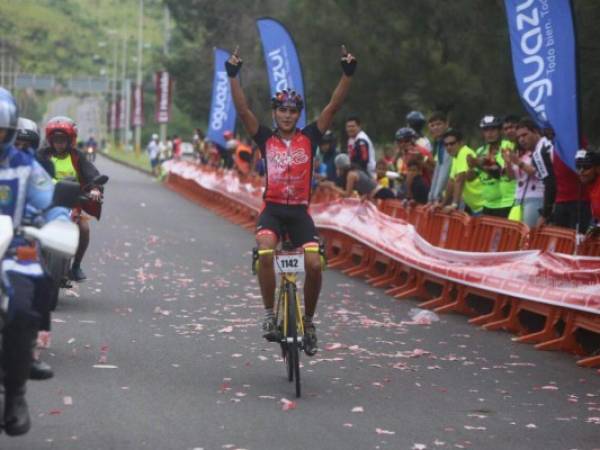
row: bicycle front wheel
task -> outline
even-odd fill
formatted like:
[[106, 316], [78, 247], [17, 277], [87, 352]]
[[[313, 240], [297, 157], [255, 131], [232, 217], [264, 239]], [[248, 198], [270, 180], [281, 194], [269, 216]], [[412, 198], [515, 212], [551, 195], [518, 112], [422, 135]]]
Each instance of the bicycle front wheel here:
[[297, 298], [296, 287], [293, 283], [289, 283], [287, 286], [287, 334], [286, 338], [288, 346], [287, 350], [288, 362], [288, 380], [291, 382], [295, 380], [296, 397], [301, 397], [301, 391], [300, 372], [298, 335], [297, 320], [299, 319], [297, 316]]

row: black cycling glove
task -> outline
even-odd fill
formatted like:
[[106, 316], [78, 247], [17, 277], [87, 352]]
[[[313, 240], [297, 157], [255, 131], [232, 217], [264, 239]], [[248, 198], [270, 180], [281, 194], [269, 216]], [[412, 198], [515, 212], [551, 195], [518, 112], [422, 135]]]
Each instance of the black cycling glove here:
[[354, 73], [356, 69], [357, 63], [357, 59], [352, 59], [349, 63], [345, 57], [344, 56], [341, 60], [341, 64], [343, 71], [346, 76], [351, 77]]
[[234, 65], [227, 60], [225, 63], [225, 67], [228, 75], [231, 78], [235, 78], [241, 68], [242, 64], [242, 60], [239, 60], [239, 63]]

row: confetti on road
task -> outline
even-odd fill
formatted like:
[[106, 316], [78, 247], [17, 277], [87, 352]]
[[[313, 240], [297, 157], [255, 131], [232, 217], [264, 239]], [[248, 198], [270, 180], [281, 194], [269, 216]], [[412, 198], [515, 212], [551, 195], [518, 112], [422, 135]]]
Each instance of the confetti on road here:
[[395, 435], [396, 433], [395, 431], [391, 431], [379, 428], [376, 428], [375, 430], [377, 434], [382, 435]]
[[285, 398], [281, 398], [280, 402], [281, 402], [283, 411], [287, 411], [292, 410], [297, 408], [297, 403], [293, 401], [291, 401]]

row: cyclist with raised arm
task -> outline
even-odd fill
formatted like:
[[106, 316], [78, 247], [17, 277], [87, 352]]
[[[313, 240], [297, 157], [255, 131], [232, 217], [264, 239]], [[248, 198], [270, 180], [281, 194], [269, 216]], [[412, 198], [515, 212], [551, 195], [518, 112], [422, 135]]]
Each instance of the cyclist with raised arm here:
[[[258, 219], [256, 239], [259, 250], [273, 250], [285, 228], [294, 247], [313, 248], [319, 245], [316, 227], [308, 211], [313, 170], [312, 163], [319, 141], [332, 122], [334, 114], [338, 111], [347, 95], [357, 63], [356, 59], [342, 46], [341, 62], [343, 74], [329, 101], [316, 120], [300, 130], [296, 126], [304, 105], [303, 100], [295, 91], [288, 89], [275, 93], [272, 99], [272, 115], [276, 125], [274, 131], [261, 125], [248, 105], [237, 75], [242, 65], [237, 48], [225, 64], [237, 113], [249, 134], [257, 144], [266, 164], [266, 184], [264, 194], [265, 205]], [[317, 352], [317, 338], [313, 319], [321, 287], [321, 261], [318, 252], [305, 251], [305, 267], [306, 277], [304, 291], [305, 304], [304, 327], [304, 350], [309, 357]], [[264, 337], [270, 339], [276, 336], [274, 305], [276, 283], [272, 254], [262, 254], [260, 258], [258, 277], [265, 310], [263, 326]]]

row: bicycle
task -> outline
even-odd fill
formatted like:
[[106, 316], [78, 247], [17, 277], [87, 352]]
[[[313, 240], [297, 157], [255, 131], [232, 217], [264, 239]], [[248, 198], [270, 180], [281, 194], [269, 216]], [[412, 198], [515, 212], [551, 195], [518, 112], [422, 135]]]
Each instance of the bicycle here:
[[276, 311], [277, 336], [271, 340], [281, 345], [282, 357], [286, 365], [288, 382], [295, 382], [295, 392], [298, 399], [301, 395], [300, 354], [304, 349], [303, 339], [304, 329], [301, 301], [297, 288], [297, 275], [304, 272], [304, 253], [320, 253], [322, 269], [325, 269], [326, 261], [324, 255], [324, 246], [295, 249], [289, 241], [285, 241], [279, 249], [253, 249], [253, 273], [257, 274], [259, 257], [265, 255], [273, 255], [275, 271], [280, 277], [277, 296]]

